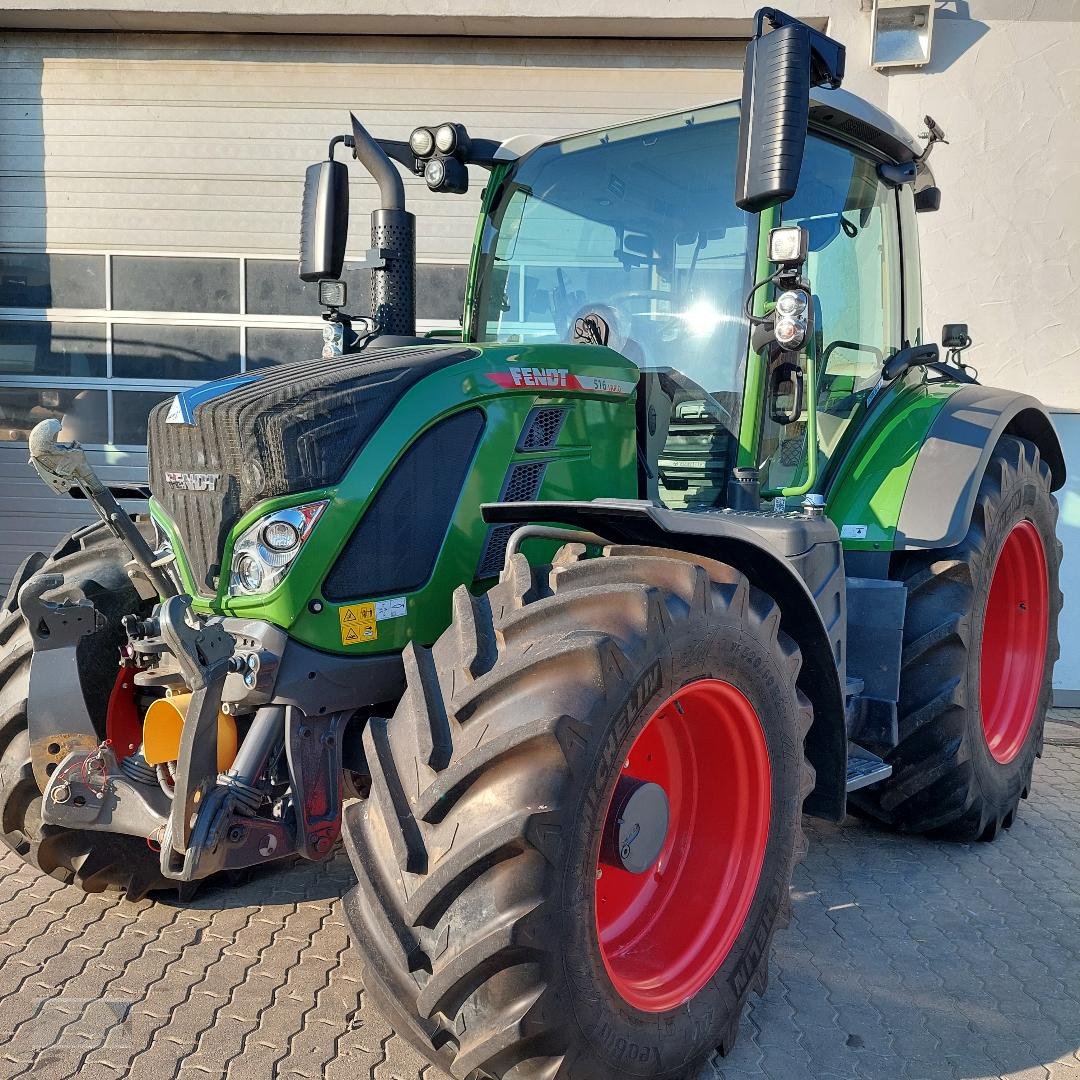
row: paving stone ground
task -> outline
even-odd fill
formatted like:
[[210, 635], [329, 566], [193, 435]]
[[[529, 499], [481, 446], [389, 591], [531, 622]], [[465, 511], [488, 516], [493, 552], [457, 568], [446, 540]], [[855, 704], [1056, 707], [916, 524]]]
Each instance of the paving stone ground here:
[[[778, 939], [767, 993], [748, 1011], [734, 1054], [711, 1064], [697, 1080], [812, 1078], [843, 1080], [1019, 1077], [1080, 1080], [1080, 718], [1059, 712], [1049, 726], [1046, 753], [1037, 769], [1035, 788], [1011, 831], [993, 844], [951, 845], [885, 834], [851, 819], [840, 827], [809, 823], [810, 853], [794, 879], [794, 923]], [[423, 1063], [365, 1001], [360, 966], [350, 950], [338, 899], [351, 885], [351, 869], [341, 853], [322, 866], [300, 863], [237, 887], [208, 890], [187, 906], [90, 896], [35, 875], [13, 856], [0, 859], [0, 1079], [31, 1075], [36, 1080], [187, 1080], [316, 1078], [362, 1080], [447, 1080], [440, 1071]]]

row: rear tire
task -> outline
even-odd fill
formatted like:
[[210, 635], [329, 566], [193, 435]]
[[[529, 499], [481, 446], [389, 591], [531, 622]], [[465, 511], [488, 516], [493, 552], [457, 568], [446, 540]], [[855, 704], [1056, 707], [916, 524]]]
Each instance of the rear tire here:
[[[19, 583], [33, 574], [18, 574], [0, 612], [0, 841], [39, 871], [89, 892], [123, 888], [133, 900], [153, 889], [175, 888], [176, 884], [161, 876], [156, 857], [140, 838], [97, 832], [68, 830], [41, 824], [41, 795], [31, 765], [27, 712], [32, 641], [16, 602]], [[51, 600], [90, 598], [105, 618], [105, 629], [82, 638], [77, 649], [78, 673], [87, 707], [102, 739], [109, 698], [116, 677], [122, 633], [119, 620], [124, 614], [138, 612], [142, 604], [123, 567], [131, 556], [103, 524], [77, 531], [64, 539], [47, 559], [32, 555], [27, 567], [40, 566], [36, 573], [61, 573], [66, 580], [62, 589], [45, 595]]]
[[[454, 622], [431, 650], [410, 646], [405, 655], [408, 689], [392, 721], [371, 719], [364, 736], [372, 777], [370, 797], [347, 808], [345, 838], [360, 883], [345, 900], [368, 991], [397, 1030], [458, 1080], [613, 1080], [687, 1077], [715, 1049], [731, 1049], [749, 990], [764, 990], [772, 933], [787, 918], [792, 864], [804, 849], [800, 809], [814, 777], [802, 751], [811, 709], [796, 685], [801, 661], [796, 645], [780, 631], [777, 604], [729, 567], [652, 549], [612, 548], [601, 559], [581, 560], [582, 548], [567, 547], [548, 570], [534, 574], [520, 554], [489, 595], [475, 599], [462, 587], [454, 596]], [[748, 812], [765, 809], [760, 853], [736, 865], [739, 846], [707, 842], [691, 823], [681, 835], [677, 793], [672, 793], [669, 844], [645, 874], [633, 876], [600, 861], [601, 836], [614, 786], [626, 767], [637, 773], [641, 731], [677, 711], [687, 734], [719, 737], [738, 725], [733, 713], [692, 713], [691, 693], [726, 686], [749, 704], [739, 723], [767, 749], [768, 782], [757, 789], [736, 760], [700, 760], [680, 778], [703, 801], [713, 792], [746, 792]], [[662, 920], [642, 901], [642, 940], [624, 950], [612, 928], [605, 877], [665, 896]], [[731, 866], [746, 884], [745, 903], [725, 922], [710, 915], [710, 890]], [[676, 969], [685, 976], [678, 1002], [654, 993], [662, 972]], [[687, 944], [705, 924], [711, 952]], [[696, 893], [680, 891], [696, 869]]]
[[980, 486], [969, 531], [962, 543], [945, 551], [904, 553], [893, 573], [908, 589], [899, 706], [900, 743], [885, 758], [894, 767], [891, 779], [850, 796], [853, 808], [871, 819], [904, 830], [963, 840], [991, 840], [1012, 825], [1020, 800], [1028, 796], [1035, 758], [1042, 754], [1044, 718], [1052, 696], [1052, 672], [1058, 653], [1057, 624], [1062, 602], [1057, 576], [1062, 549], [1056, 537], [1057, 504], [1051, 492], [1050, 470], [1031, 442], [1006, 435], [999, 441]]

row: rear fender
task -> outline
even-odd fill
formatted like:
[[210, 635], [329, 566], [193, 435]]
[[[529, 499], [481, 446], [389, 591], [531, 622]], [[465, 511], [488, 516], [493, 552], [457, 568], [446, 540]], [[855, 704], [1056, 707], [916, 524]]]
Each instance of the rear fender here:
[[589, 530], [613, 543], [668, 548], [727, 563], [746, 575], [754, 585], [773, 596], [780, 608], [782, 629], [799, 644], [804, 662], [798, 684], [813, 704], [814, 720], [807, 737], [806, 753], [816, 772], [816, 787], [806, 801], [806, 812], [831, 820], [843, 819], [846, 803], [847, 739], [844, 714], [846, 595], [843, 558], [835, 526], [827, 519], [760, 513], [695, 513], [665, 509], [645, 501], [600, 500], [593, 502], [545, 502], [489, 504], [482, 507], [485, 520], [492, 523], [549, 523]]
[[1011, 391], [971, 384], [955, 391], [936, 415], [911, 472], [896, 528], [895, 547], [901, 550], [948, 548], [960, 542], [967, 534], [978, 490], [994, 450], [1003, 435], [1013, 435], [1033, 442], [1051, 471], [1051, 491], [1061, 489], [1066, 477], [1064, 454], [1046, 408], [1034, 398]]

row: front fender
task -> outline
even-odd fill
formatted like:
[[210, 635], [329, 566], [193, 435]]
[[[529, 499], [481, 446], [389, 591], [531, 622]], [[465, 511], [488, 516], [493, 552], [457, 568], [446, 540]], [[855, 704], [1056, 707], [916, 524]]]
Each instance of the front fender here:
[[482, 509], [485, 520], [492, 523], [546, 523], [570, 526], [591, 531], [613, 543], [670, 548], [727, 563], [746, 575], [755, 586], [770, 594], [780, 606], [782, 629], [798, 643], [804, 660], [799, 684], [813, 704], [814, 720], [807, 738], [806, 753], [817, 774], [816, 787], [806, 801], [806, 812], [831, 820], [843, 819], [846, 803], [847, 740], [844, 707], [846, 647], [846, 586], [843, 557], [836, 529], [829, 519], [761, 513], [675, 511], [640, 500], [600, 500], [593, 502], [539, 502], [486, 504]]

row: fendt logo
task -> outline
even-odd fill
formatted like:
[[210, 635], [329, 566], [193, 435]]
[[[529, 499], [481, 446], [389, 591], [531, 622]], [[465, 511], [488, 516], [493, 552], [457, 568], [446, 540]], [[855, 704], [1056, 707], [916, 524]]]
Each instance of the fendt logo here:
[[609, 394], [628, 395], [634, 391], [636, 383], [611, 379], [605, 377], [573, 374], [569, 369], [514, 366], [510, 365], [507, 372], [490, 372], [485, 376], [497, 385], [506, 389], [553, 388], [577, 391], [593, 391]]
[[192, 491], [212, 491], [216, 489], [218, 478], [216, 474], [175, 471], [165, 471], [164, 478], [166, 483], [183, 490]]
[[568, 386], [569, 369], [562, 369], [527, 367], [519, 367], [510, 365], [508, 370], [515, 386], [535, 386], [540, 387], [563, 388]]

